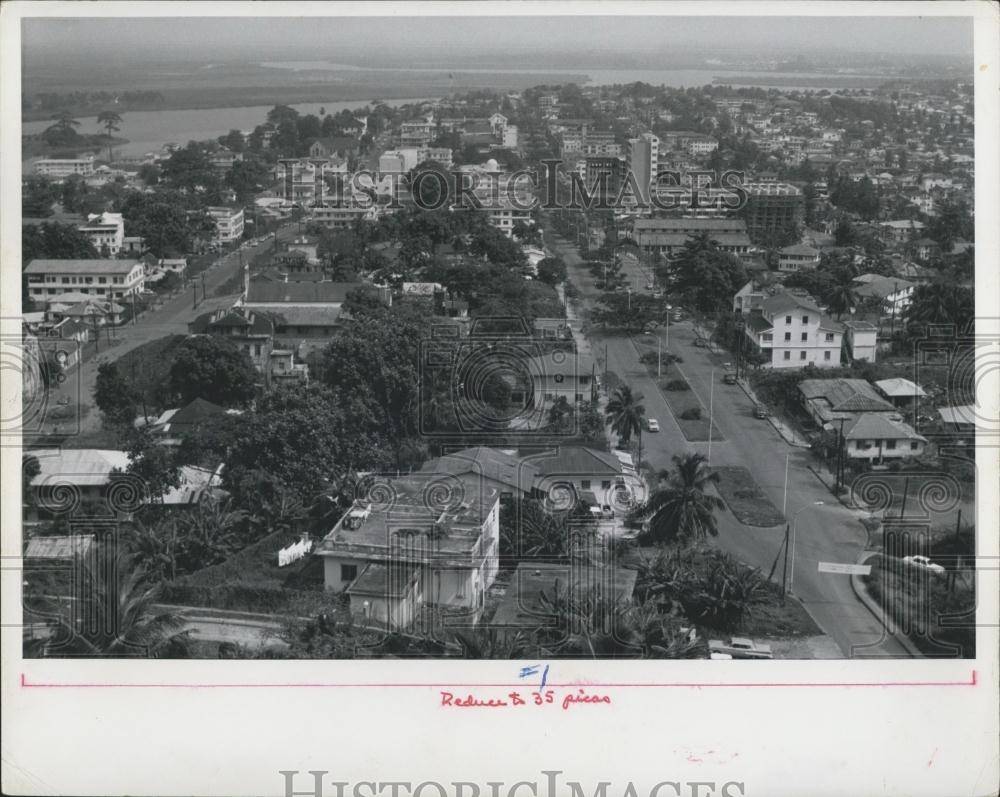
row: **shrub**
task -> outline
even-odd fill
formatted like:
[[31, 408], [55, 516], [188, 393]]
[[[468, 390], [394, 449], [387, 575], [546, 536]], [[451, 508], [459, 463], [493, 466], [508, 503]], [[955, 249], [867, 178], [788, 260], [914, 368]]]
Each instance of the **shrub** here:
[[678, 378], [665, 382], [664, 389], [670, 391], [683, 391], [690, 390], [690, 387], [684, 378]]
[[700, 420], [702, 414], [700, 408], [696, 407], [692, 407], [685, 410], [681, 413], [680, 418], [684, 420]]

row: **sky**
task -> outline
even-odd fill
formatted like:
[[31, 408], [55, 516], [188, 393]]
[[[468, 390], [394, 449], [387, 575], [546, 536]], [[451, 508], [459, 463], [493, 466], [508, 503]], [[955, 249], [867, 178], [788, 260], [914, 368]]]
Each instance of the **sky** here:
[[[154, 58], [254, 55], [287, 55], [291, 47], [303, 58], [323, 57], [330, 60], [371, 59], [388, 52], [399, 58], [405, 54], [468, 55], [484, 49], [518, 56], [517, 66], [531, 67], [532, 55], [548, 60], [560, 53], [569, 66], [575, 66], [598, 54], [613, 58], [615, 52], [662, 54], [671, 49], [718, 51], [801, 52], [816, 49], [873, 53], [972, 56], [972, 19], [967, 17], [589, 17], [507, 17], [225, 18], [201, 18], [194, 24], [180, 23], [179, 19], [131, 18], [25, 20], [23, 28], [23, 49], [27, 61], [56, 56], [59, 60], [102, 56], [112, 41], [114, 51], [142, 52]], [[183, 35], [178, 35], [178, 23], [183, 24]]]

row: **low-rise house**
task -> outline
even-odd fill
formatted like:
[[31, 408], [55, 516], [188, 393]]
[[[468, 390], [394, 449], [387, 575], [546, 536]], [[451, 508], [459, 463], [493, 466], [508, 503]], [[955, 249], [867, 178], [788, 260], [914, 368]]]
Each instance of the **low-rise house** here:
[[921, 221], [903, 219], [905, 220], [894, 220], [883, 222], [879, 225], [882, 239], [888, 242], [895, 243], [901, 243], [913, 239], [919, 238], [925, 226]]
[[844, 335], [845, 351], [848, 359], [852, 361], [861, 361], [876, 362], [877, 344], [878, 328], [870, 322], [859, 320], [850, 320], [843, 322], [845, 330]]
[[567, 352], [554, 352], [547, 355], [532, 358], [526, 361], [526, 371], [529, 383], [513, 386], [512, 402], [519, 405], [522, 400], [532, 402], [532, 407], [539, 408], [563, 396], [572, 405], [578, 402], [590, 401], [596, 390], [596, 365], [592, 357], [586, 354]]
[[802, 397], [804, 406], [809, 415], [820, 427], [829, 428], [831, 423], [843, 420], [852, 422], [863, 414], [879, 413], [889, 415], [897, 415], [897, 410], [893, 405], [881, 397], [865, 379], [836, 378], [834, 379], [807, 379], [799, 382], [799, 391]]
[[493, 584], [498, 567], [500, 494], [474, 478], [462, 480], [463, 490], [451, 491], [438, 502], [436, 487], [442, 478], [435, 474], [413, 474], [372, 487], [370, 500], [357, 499], [313, 552], [323, 558], [325, 589], [348, 594], [352, 610], [368, 620], [402, 628], [408, 626], [422, 606], [477, 619], [484, 605], [486, 590]]
[[918, 385], [908, 379], [900, 378], [892, 378], [876, 381], [874, 384], [881, 394], [897, 407], [910, 407], [921, 399], [927, 397], [927, 393]]
[[528, 497], [534, 494], [539, 472], [533, 464], [513, 454], [489, 447], [479, 446], [458, 451], [430, 460], [421, 467], [420, 472], [426, 474], [449, 474], [460, 480], [463, 485], [472, 479], [499, 493], [501, 501]]
[[898, 318], [910, 303], [915, 285], [909, 281], [894, 277], [890, 277], [874, 274], [865, 274], [855, 278], [853, 291], [860, 300], [868, 300], [876, 303], [883, 314], [893, 314]]
[[274, 334], [279, 338], [296, 341], [326, 339], [333, 337], [340, 328], [342, 308], [348, 293], [365, 283], [327, 282], [323, 281], [277, 282], [260, 279], [248, 280], [248, 286], [242, 304], [247, 310], [268, 313], [274, 322]]
[[658, 253], [668, 257], [680, 250], [691, 237], [707, 232], [723, 251], [739, 255], [744, 255], [750, 252], [751, 242], [747, 232], [746, 222], [742, 219], [704, 218], [687, 219], [683, 218], [653, 218], [636, 220], [633, 229], [633, 235], [638, 246], [647, 253]]
[[[35, 458], [39, 465], [39, 473], [32, 478], [28, 486], [33, 494], [34, 504], [40, 511], [53, 514], [64, 513], [80, 515], [108, 514], [108, 489], [115, 471], [125, 471], [131, 460], [125, 451], [102, 449], [33, 449], [26, 452]], [[92, 511], [91, 507], [100, 507], [100, 512]]]
[[180, 445], [184, 437], [194, 434], [201, 428], [206, 428], [227, 416], [227, 410], [214, 403], [198, 397], [182, 407], [168, 409], [147, 424], [143, 418], [137, 419], [137, 424], [146, 425], [150, 432], [156, 436], [163, 445]]
[[946, 431], [955, 434], [974, 435], [976, 430], [976, 407], [972, 405], [959, 405], [961, 406], [942, 407], [938, 408], [938, 413]]
[[275, 331], [274, 321], [269, 314], [240, 307], [217, 309], [200, 315], [187, 325], [191, 335], [209, 335], [224, 338], [246, 353], [256, 369], [263, 374], [267, 375]]
[[778, 267], [781, 272], [794, 272], [803, 269], [813, 270], [818, 266], [820, 258], [819, 251], [810, 246], [801, 244], [781, 248], [779, 252], [779, 258]]
[[567, 445], [551, 450], [527, 454], [522, 458], [523, 463], [532, 467], [538, 473], [535, 485], [535, 493], [545, 498], [558, 509], [571, 509], [577, 501], [595, 504], [614, 504], [611, 492], [625, 484], [626, 467], [618, 457], [609, 452], [583, 446]]
[[780, 292], [763, 300], [758, 311], [750, 312], [743, 329], [755, 351], [760, 353], [762, 367], [781, 368], [802, 368], [809, 364], [819, 367], [839, 367], [844, 325], [824, 315], [811, 299], [786, 292]]
[[847, 456], [852, 459], [868, 460], [873, 464], [882, 464], [885, 460], [921, 456], [928, 442], [910, 426], [897, 417], [876, 413], [865, 413], [849, 424], [845, 424], [844, 435]]

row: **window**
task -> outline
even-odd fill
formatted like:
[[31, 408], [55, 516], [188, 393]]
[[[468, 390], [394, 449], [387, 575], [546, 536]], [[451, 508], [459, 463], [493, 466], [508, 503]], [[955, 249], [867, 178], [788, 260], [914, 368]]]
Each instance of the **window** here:
[[107, 282], [107, 278], [105, 277], [99, 277], [98, 280], [99, 284], [106, 284]]
[[824, 351], [824, 360], [828, 362], [831, 358], [831, 352], [829, 351]]
[[762, 336], [763, 341], [767, 342], [771, 342], [773, 340], [773, 336], [771, 333], [767, 333]]
[[61, 283], [64, 284], [69, 284], [70, 281], [68, 277], [62, 277], [61, 279]]
[[808, 334], [807, 332], [803, 332], [802, 334], [801, 332], [801, 341], [803, 342], [807, 342], [808, 340]]
[[807, 324], [809, 323], [809, 316], [807, 315], [803, 315], [802, 318], [802, 324], [806, 325]]
[[581, 385], [588, 385], [590, 381], [590, 376], [588, 375], [581, 375], [579, 379]]
[[606, 490], [611, 488], [611, 481], [609, 480], [602, 480], [602, 489]]
[[254, 349], [255, 356], [260, 356], [261, 354], [261, 344], [255, 344]]
[[790, 332], [786, 332], [785, 334], [784, 332], [784, 339], [787, 343], [791, 341], [791, 334]]
[[357, 578], [357, 565], [352, 565], [342, 564], [340, 568], [341, 582], [351, 582]]
[[834, 334], [832, 333], [826, 333], [825, 337], [825, 341], [828, 342], [832, 342], [834, 339]]
[[885, 448], [888, 450], [894, 450], [896, 447], [896, 441], [894, 440], [888, 440], [885, 444]]
[[913, 440], [910, 444], [910, 449], [913, 450], [917, 450], [918, 448], [918, 442]]
[[788, 315], [787, 317], [786, 315], [785, 321], [786, 325], [790, 325], [792, 322], [792, 316]]
[[805, 360], [807, 356], [807, 352], [805, 351], [800, 351], [800, 360]]
[[784, 360], [790, 360], [791, 358], [791, 352], [789, 351], [784, 351]]
[[587, 490], [591, 489], [591, 480], [581, 480], [581, 487], [583, 490]]
[[554, 381], [557, 383], [562, 383], [565, 377], [561, 374], [555, 374], [554, 377]]

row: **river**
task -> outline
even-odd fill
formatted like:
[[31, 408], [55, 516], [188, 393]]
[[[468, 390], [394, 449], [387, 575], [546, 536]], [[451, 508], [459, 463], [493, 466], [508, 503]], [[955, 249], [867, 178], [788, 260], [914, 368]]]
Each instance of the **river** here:
[[[248, 131], [265, 122], [267, 113], [273, 105], [228, 108], [151, 111], [135, 111], [122, 113], [121, 131], [115, 135], [129, 139], [127, 143], [113, 149], [118, 157], [139, 157], [147, 153], [159, 152], [166, 143], [174, 142], [182, 145], [192, 140], [199, 141], [217, 138], [233, 129]], [[329, 116], [343, 110], [364, 107], [367, 103], [363, 100], [295, 104], [290, 106], [303, 114], [319, 114], [322, 107]], [[103, 133], [95, 117], [81, 117], [78, 133]], [[22, 134], [38, 134], [51, 125], [51, 121], [40, 120], [23, 123]], [[379, 100], [391, 106], [422, 102], [429, 98]]]
[[[124, 112], [119, 135], [129, 142], [114, 149], [119, 157], [138, 157], [150, 152], [159, 152], [166, 143], [173, 142], [184, 145], [189, 141], [214, 139], [233, 129], [250, 130], [263, 123], [271, 106]], [[809, 88], [815, 90], [822, 88], [835, 89], [844, 81], [854, 78], [890, 78], [883, 76], [834, 74], [732, 71], [719, 69], [627, 70], [534, 69], [516, 70], [506, 68], [503, 72], [589, 75], [588, 85], [624, 84], [638, 81], [651, 84], [683, 88], [712, 84], [715, 79], [738, 78], [741, 85], [750, 86], [753, 78], [769, 81], [782, 81], [782, 85], [766, 85], [762, 87], [781, 89]], [[366, 100], [303, 103], [290, 106], [304, 114], [318, 114], [321, 107], [329, 114], [365, 106]], [[365, 69], [326, 62], [303, 62], [269, 62], [269, 66], [300, 71], [305, 69], [329, 71]], [[24, 123], [21, 130], [26, 134], [38, 134], [50, 125], [50, 121], [39, 120]], [[102, 133], [94, 117], [83, 117], [79, 129], [81, 133]], [[430, 98], [384, 99], [385, 104], [394, 106], [424, 101]], [[405, 71], [442, 72], [438, 70], [413, 68]], [[494, 70], [464, 69], [457, 72], [489, 72]], [[822, 79], [830, 79], [830, 86], [816, 85]]]

